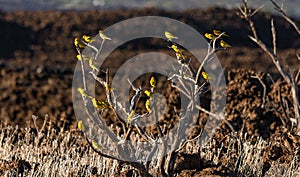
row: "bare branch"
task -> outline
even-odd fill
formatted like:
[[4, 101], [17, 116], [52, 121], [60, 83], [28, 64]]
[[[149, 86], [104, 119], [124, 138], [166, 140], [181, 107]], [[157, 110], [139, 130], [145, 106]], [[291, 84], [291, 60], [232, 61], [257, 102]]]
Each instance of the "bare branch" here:
[[257, 76], [252, 76], [250, 77], [258, 79], [260, 83], [263, 87], [263, 96], [262, 100], [263, 100], [261, 104], [261, 108], [265, 108], [266, 96], [266, 86], [263, 82], [261, 78], [256, 75]]
[[[127, 79], [132, 88], [135, 92], [134, 96], [132, 98], [130, 104], [129, 113], [131, 110], [135, 110], [136, 108], [136, 104], [138, 103], [140, 94], [142, 90], [143, 89], [135, 87], [129, 79]], [[137, 100], [136, 102], [134, 101]]]
[[[245, 0], [244, 1], [244, 9], [240, 8], [241, 13], [244, 14], [240, 17], [247, 20], [249, 24], [249, 26], [253, 34], [253, 36], [249, 36], [249, 38], [257, 44], [271, 59], [279, 72], [284, 79], [291, 87], [291, 93], [293, 101], [294, 112], [295, 116], [295, 120], [297, 120], [297, 134], [300, 134], [300, 115], [299, 102], [298, 91], [298, 87], [295, 81], [291, 75], [287, 71], [283, 66], [281, 62], [280, 62], [276, 53], [276, 49], [272, 49], [274, 50], [272, 51], [268, 48], [266, 46], [260, 39], [257, 35], [253, 20], [252, 20], [251, 16], [248, 15], [249, 9], [247, 5], [247, 1]], [[272, 0], [270, 0], [281, 14], [289, 23], [293, 25], [297, 32], [300, 34], [299, 30], [295, 24], [291, 19], [287, 17], [283, 10]], [[276, 41], [275, 28], [273, 22], [271, 22], [272, 27], [273, 47], [274, 48], [276, 48]]]
[[236, 132], [232, 125], [225, 119], [220, 117], [220, 116], [209, 111], [208, 111], [205, 109], [197, 105], [196, 104], [196, 108], [203, 112], [212, 116], [219, 120], [223, 120], [227, 126], [231, 129], [231, 131], [235, 133]]
[[284, 9], [285, 1], [287, 0], [283, 0], [281, 5], [281, 9]]
[[209, 51], [208, 52], [204, 59], [200, 65], [197, 71], [197, 73], [195, 79], [195, 83], [198, 84], [200, 77], [200, 75], [204, 65], [208, 63], [206, 62], [211, 59], [211, 56], [215, 53], [216, 49], [215, 48], [215, 41], [221, 37], [221, 35], [218, 36], [218, 37], [214, 39], [213, 44], [213, 48]]
[[280, 6], [275, 2], [273, 1], [275, 0], [270, 0], [271, 2], [275, 7], [275, 8], [287, 22], [291, 24], [298, 34], [300, 34], [300, 30], [297, 26], [296, 23], [287, 16], [282, 7], [278, 7]]
[[297, 83], [299, 80], [300, 70], [299, 68], [295, 77], [295, 82]]
[[271, 28], [273, 43], [273, 51], [274, 55], [277, 55], [277, 51], [276, 40], [276, 30], [274, 25], [274, 21], [272, 18], [271, 23]]
[[253, 16], [263, 8], [265, 4], [263, 4], [256, 9], [254, 9], [256, 10], [249, 15], [252, 16]]

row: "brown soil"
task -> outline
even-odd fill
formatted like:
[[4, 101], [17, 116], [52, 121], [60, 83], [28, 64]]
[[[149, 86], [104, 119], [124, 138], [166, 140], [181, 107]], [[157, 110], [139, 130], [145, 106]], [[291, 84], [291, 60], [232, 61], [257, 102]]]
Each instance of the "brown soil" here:
[[[73, 44], [73, 38], [85, 34], [96, 35], [100, 27], [102, 29], [122, 20], [137, 16], [154, 15], [169, 17], [177, 19], [190, 25], [203, 34], [215, 28], [225, 30], [230, 36], [229, 41], [233, 47], [229, 50], [219, 52], [218, 56], [222, 65], [225, 69], [227, 77], [227, 97], [226, 117], [238, 131], [256, 137], [260, 136], [271, 142], [270, 148], [265, 150], [265, 170], [267, 170], [271, 163], [281, 159], [287, 158], [299, 147], [300, 139], [288, 131], [291, 126], [287, 116], [292, 116], [292, 111], [290, 89], [280, 78], [270, 59], [248, 39], [249, 30], [246, 22], [241, 20], [236, 14], [237, 10], [228, 11], [220, 8], [212, 8], [204, 10], [191, 10], [183, 12], [168, 12], [154, 9], [132, 10], [120, 10], [104, 12], [95, 11], [87, 12], [18, 12], [0, 13], [0, 33], [2, 37], [0, 57], [0, 109], [1, 122], [12, 124], [18, 124], [22, 126], [32, 126], [32, 114], [43, 118], [46, 113], [59, 127], [64, 121], [67, 126], [74, 126], [76, 119], [73, 112], [72, 101], [72, 77], [77, 60], [75, 59], [76, 53]], [[271, 46], [270, 36], [270, 19], [275, 18], [278, 35], [279, 47], [279, 55], [285, 57], [288, 64], [295, 70], [300, 67], [293, 54], [299, 53], [300, 40], [296, 33], [291, 31], [291, 26], [278, 16], [262, 13], [257, 15], [256, 20], [259, 33], [267, 45]], [[232, 171], [228, 169], [225, 161], [217, 167], [213, 166], [208, 162], [202, 162], [200, 166], [195, 165], [194, 161], [202, 161], [191, 155], [183, 155], [177, 159], [178, 166], [176, 170], [181, 171], [181, 176], [235, 176]], [[147, 45], [138, 40], [132, 43], [124, 45], [109, 56], [113, 58], [121, 58], [125, 60], [139, 53], [149, 50], [168, 51], [164, 42], [151, 41]], [[226, 135], [229, 131], [224, 124], [223, 128], [214, 136], [224, 143], [226, 148]], [[280, 103], [280, 95], [287, 99], [291, 111], [286, 116]], [[266, 85], [266, 102], [262, 106], [263, 88], [258, 79], [250, 77], [255, 75], [259, 76]], [[174, 97], [176, 93], [169, 89], [169, 102], [176, 101]], [[112, 66], [110, 62], [110, 67], [119, 67], [121, 62]], [[267, 73], [271, 73], [274, 83]], [[278, 141], [285, 142], [277, 144]]]

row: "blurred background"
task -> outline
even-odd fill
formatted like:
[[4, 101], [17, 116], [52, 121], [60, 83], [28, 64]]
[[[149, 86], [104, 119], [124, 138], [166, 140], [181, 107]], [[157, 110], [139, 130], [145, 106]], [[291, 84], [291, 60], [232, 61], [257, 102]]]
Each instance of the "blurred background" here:
[[[105, 10], [123, 8], [127, 9], [130, 8], [134, 8], [153, 7], [168, 10], [181, 10], [201, 8], [206, 8], [212, 6], [218, 6], [229, 9], [236, 8], [241, 1], [242, 0], [228, 0], [224, 1], [212, 0], [182, 0], [178, 1], [164, 0], [71, 0], [73, 1], [67, 0], [0, 0], [1, 10], [7, 11], [14, 10], [66, 10]], [[299, 17], [300, 15], [299, 2], [296, 0], [285, 0], [285, 9], [287, 13], [292, 16]], [[251, 0], [248, 4], [252, 7], [257, 7], [257, 5], [265, 4], [264, 11], [273, 11], [273, 7], [269, 1], [265, 0]], [[275, 2], [281, 3], [283, 1], [275, 0]]]

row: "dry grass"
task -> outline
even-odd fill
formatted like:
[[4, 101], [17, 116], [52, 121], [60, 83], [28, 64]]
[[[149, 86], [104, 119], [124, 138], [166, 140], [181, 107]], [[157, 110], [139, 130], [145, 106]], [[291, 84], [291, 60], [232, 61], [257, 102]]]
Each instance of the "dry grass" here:
[[[54, 127], [49, 123], [43, 131], [30, 128], [21, 129], [17, 127], [7, 126], [0, 129], [0, 175], [3, 176], [93, 176], [117, 176], [133, 168], [127, 165], [121, 164], [114, 160], [103, 158], [92, 150], [81, 133], [76, 130], [63, 131]], [[271, 162], [271, 167], [263, 175], [263, 160], [264, 150], [270, 147], [270, 143], [258, 138], [254, 144], [246, 140], [246, 135], [238, 140], [231, 135], [226, 146], [218, 146], [216, 140], [214, 139], [204, 147], [200, 147], [196, 141], [188, 142], [186, 146], [179, 152], [187, 154], [197, 154], [203, 161], [212, 163], [217, 166], [227, 166], [233, 170], [229, 173], [235, 176], [289, 176], [291, 177], [300, 175], [300, 165], [298, 162], [297, 151], [291, 161], [282, 162], [278, 161]], [[241, 144], [242, 149], [236, 148], [237, 142]], [[154, 168], [150, 170], [155, 177]], [[132, 176], [139, 176], [134, 171]], [[175, 175], [180, 175], [180, 172]], [[150, 165], [151, 168], [155, 167]]]

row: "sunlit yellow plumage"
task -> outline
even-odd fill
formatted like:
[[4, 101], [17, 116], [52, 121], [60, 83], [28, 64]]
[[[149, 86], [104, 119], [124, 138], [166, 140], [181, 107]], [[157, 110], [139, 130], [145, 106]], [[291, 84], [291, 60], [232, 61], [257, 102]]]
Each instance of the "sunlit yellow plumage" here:
[[176, 53], [177, 60], [179, 60], [181, 62], [185, 63], [189, 61], [190, 57], [187, 55], [181, 52], [177, 52], [179, 53]]
[[82, 49], [86, 47], [86, 46], [78, 40], [80, 39], [76, 37], [74, 40], [74, 44], [77, 48]]
[[82, 58], [80, 54], [79, 54], [76, 56], [78, 60], [82, 60], [80, 59], [83, 58], [83, 60], [87, 61], [88, 60], [91, 58], [84, 55], [82, 55]]
[[135, 113], [135, 110], [132, 110], [128, 116], [126, 122], [126, 127], [128, 127], [130, 122], [131, 122], [131, 120], [133, 117]]
[[150, 79], [150, 82], [149, 82], [151, 86], [152, 87], [156, 87], [156, 80], [154, 76], [153, 75]]
[[85, 42], [90, 43], [90, 42], [94, 42], [96, 40], [92, 39], [92, 37], [91, 36], [83, 35], [82, 38]]
[[165, 37], [170, 41], [172, 41], [174, 39], [179, 39], [177, 38], [179, 37], [175, 36], [169, 32], [167, 31], [165, 31]]
[[[222, 34], [222, 36], [226, 36], [226, 37], [229, 37], [230, 36], [222, 32], [222, 31], [219, 30], [213, 30], [213, 32], [215, 35], [218, 36]], [[223, 33], [223, 34], [222, 33]]]
[[145, 90], [144, 93], [149, 97], [151, 97], [153, 94], [154, 93], [148, 90]]
[[91, 143], [93, 148], [95, 149], [99, 149], [100, 147], [98, 143], [97, 144], [95, 140], [91, 140], [93, 141]]
[[107, 37], [103, 32], [102, 30], [99, 30], [99, 34], [102, 40], [111, 40], [111, 38]]
[[175, 45], [174, 44], [170, 47], [177, 53], [181, 53], [185, 51], [185, 50], [179, 48]]
[[220, 43], [221, 47], [226, 48], [230, 48], [232, 46], [223, 40], [221, 40]]
[[105, 86], [105, 89], [109, 91], [115, 90], [115, 88], [112, 88], [111, 85], [107, 83]]
[[84, 97], [88, 96], [89, 98], [89, 96], [85, 91], [85, 90], [81, 88], [77, 88], [77, 91]]
[[212, 40], [217, 39], [215, 38], [218, 37], [213, 34], [209, 33], [205, 33], [204, 36], [209, 39]]
[[81, 119], [79, 122], [78, 120], [77, 126], [79, 130], [84, 131], [85, 129], [85, 127]]
[[202, 73], [201, 73], [204, 79], [207, 80], [210, 78], [208, 74], [207, 73], [203, 71]]
[[150, 99], [147, 99], [145, 103], [145, 107], [150, 114], [151, 111], [151, 103]]
[[99, 71], [99, 69], [94, 65], [94, 61], [93, 58], [90, 58], [89, 61], [89, 65], [92, 69], [97, 71], [98, 73]]
[[96, 98], [92, 98], [92, 102], [94, 107], [97, 108], [101, 109], [104, 108], [111, 108], [111, 106], [107, 103], [103, 101], [97, 100]]

